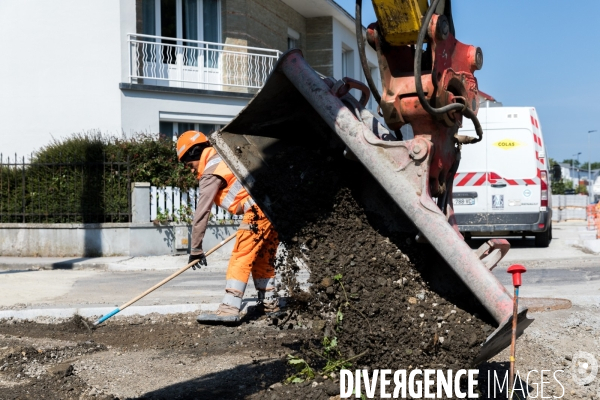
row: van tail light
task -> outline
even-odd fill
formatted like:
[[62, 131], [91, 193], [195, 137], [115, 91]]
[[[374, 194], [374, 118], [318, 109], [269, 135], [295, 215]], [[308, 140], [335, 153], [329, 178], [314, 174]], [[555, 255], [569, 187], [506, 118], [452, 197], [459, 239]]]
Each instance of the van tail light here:
[[496, 183], [496, 181], [502, 179], [502, 177], [496, 173], [494, 172], [490, 172], [488, 176], [489, 177], [488, 179], [490, 183]]
[[543, 207], [547, 207], [548, 205], [548, 189], [547, 172], [545, 171], [541, 171], [540, 175], [541, 181], [541, 206]]

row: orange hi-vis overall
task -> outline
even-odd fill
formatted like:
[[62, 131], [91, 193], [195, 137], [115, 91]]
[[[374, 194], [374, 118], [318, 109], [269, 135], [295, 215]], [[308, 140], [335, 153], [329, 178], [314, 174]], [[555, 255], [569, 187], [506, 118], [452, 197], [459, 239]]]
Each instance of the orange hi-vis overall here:
[[272, 225], [228, 167], [212, 147], [203, 151], [198, 168], [198, 177], [207, 172], [220, 177], [226, 182], [217, 194], [214, 200], [217, 205], [236, 215], [245, 214], [236, 236], [236, 240], [226, 274], [226, 292], [223, 303], [241, 309], [242, 299], [251, 272], [260, 300], [273, 300], [275, 293], [275, 273], [274, 264], [276, 251], [279, 243], [278, 237]]

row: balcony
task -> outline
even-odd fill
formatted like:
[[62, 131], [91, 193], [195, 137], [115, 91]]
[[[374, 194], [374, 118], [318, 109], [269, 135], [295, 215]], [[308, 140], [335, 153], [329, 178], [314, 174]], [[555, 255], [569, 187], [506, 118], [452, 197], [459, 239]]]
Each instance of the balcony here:
[[132, 83], [171, 87], [247, 93], [254, 93], [263, 86], [278, 59], [282, 53], [277, 50], [209, 42], [138, 34], [128, 34], [129, 52], [129, 82]]

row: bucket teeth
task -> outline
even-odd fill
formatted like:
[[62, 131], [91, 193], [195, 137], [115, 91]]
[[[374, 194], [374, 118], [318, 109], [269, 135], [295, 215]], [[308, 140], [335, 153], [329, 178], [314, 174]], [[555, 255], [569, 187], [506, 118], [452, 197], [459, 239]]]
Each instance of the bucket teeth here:
[[[487, 339], [483, 344], [478, 355], [474, 362], [474, 366], [489, 359], [511, 345], [512, 325], [513, 316], [511, 316], [508, 320], [501, 324]], [[535, 320], [527, 317], [527, 309], [525, 308], [518, 313], [517, 322], [517, 338], [523, 333], [523, 331]]]

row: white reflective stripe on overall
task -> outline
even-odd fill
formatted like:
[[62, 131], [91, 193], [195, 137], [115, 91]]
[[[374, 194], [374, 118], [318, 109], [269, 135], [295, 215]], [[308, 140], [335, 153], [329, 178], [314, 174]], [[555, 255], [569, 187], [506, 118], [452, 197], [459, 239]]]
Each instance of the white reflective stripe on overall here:
[[255, 287], [257, 290], [261, 290], [274, 291], [275, 287], [275, 277], [271, 277], [273, 278], [262, 278], [254, 279], [253, 277]]
[[239, 193], [243, 188], [243, 187], [240, 182], [236, 179], [235, 181], [229, 190], [223, 201], [221, 203], [221, 207], [228, 210], [231, 205]]
[[248, 200], [244, 203], [243, 207], [244, 213], [248, 211], [250, 208], [256, 204], [252, 198], [248, 198]]
[[233, 279], [231, 279], [226, 281], [226, 290], [228, 289], [232, 289], [240, 292], [243, 294], [245, 291], [247, 284], [241, 281], [240, 281]]
[[214, 165], [215, 165], [222, 161], [220, 157], [217, 156], [208, 162], [207, 163], [204, 169], [206, 172], [206, 170]]
[[235, 280], [227, 280], [226, 283], [225, 294], [222, 303], [228, 305], [241, 309], [243, 295], [247, 285], [243, 282]]

